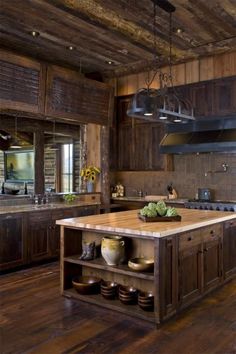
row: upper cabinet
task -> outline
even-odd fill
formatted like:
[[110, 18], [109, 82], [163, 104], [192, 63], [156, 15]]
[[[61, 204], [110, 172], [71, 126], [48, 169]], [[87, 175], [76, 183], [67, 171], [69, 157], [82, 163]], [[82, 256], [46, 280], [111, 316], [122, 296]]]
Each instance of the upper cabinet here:
[[46, 116], [75, 124], [84, 123], [93, 123], [103, 125], [109, 124], [112, 117], [114, 94], [113, 88], [104, 83], [85, 78], [80, 73], [68, 69], [41, 63], [35, 60], [5, 51], [1, 51], [0, 70], [0, 96], [1, 112], [5, 112], [14, 111], [21, 114], [28, 113], [28, 116], [42, 119]]
[[192, 103], [194, 108], [194, 114], [196, 118], [207, 118], [222, 117], [231, 116], [236, 114], [236, 76], [231, 76], [233, 77], [228, 77], [219, 79], [195, 83], [194, 84], [184, 85], [176, 87], [177, 91], [181, 93], [185, 97], [189, 99]]
[[0, 67], [1, 67], [0, 74], [0, 98], [1, 110], [13, 110], [34, 113], [43, 113], [44, 109], [45, 85], [45, 67], [35, 60], [34, 60], [10, 53], [2, 50], [1, 52]]
[[[168, 169], [172, 170], [171, 161], [171, 156], [160, 154], [159, 149], [159, 144], [165, 133], [163, 124], [146, 122], [143, 120], [135, 119], [127, 116], [127, 109], [131, 96], [117, 97], [117, 142], [116, 150], [117, 162], [117, 170], [128, 170], [141, 171], [156, 170], [160, 171]], [[114, 162], [110, 167], [114, 169]]]
[[104, 125], [107, 125], [111, 116], [111, 111], [113, 96], [113, 91], [111, 87], [103, 83], [87, 79], [78, 73], [70, 70], [54, 66], [48, 66], [47, 71], [46, 108], [46, 115], [59, 117], [68, 120], [85, 123], [92, 123]]

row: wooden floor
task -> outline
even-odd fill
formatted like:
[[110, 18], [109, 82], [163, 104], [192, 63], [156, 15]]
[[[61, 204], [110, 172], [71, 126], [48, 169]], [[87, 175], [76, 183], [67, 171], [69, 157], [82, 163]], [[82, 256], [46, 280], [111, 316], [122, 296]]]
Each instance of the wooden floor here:
[[53, 354], [61, 353], [66, 354], [78, 353], [89, 354], [210, 354], [236, 354], [236, 280], [232, 281], [177, 318], [171, 320], [159, 329], [154, 328], [152, 324], [123, 315], [114, 313], [96, 306], [61, 297], [59, 293], [59, 267], [56, 263], [6, 275], [0, 276], [0, 303], [1, 307], [0, 322], [1, 329], [0, 334], [0, 353], [5, 354], [9, 353], [16, 354], [28, 353]]

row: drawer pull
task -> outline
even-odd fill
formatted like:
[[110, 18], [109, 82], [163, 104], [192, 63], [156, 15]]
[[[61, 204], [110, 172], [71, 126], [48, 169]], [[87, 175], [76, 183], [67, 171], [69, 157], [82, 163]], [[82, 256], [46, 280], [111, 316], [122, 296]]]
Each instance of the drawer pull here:
[[206, 248], [205, 247], [204, 252], [206, 252], [210, 249], [208, 248]]

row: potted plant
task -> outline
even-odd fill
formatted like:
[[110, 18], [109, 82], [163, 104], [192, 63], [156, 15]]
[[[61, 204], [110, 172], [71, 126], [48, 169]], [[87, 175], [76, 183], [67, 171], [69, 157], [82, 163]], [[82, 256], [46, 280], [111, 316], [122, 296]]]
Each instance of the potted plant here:
[[87, 191], [89, 192], [93, 192], [94, 188], [94, 184], [96, 180], [97, 175], [101, 173], [100, 168], [99, 168], [95, 166], [90, 166], [82, 168], [81, 173], [80, 171], [80, 176], [86, 181], [87, 185]]

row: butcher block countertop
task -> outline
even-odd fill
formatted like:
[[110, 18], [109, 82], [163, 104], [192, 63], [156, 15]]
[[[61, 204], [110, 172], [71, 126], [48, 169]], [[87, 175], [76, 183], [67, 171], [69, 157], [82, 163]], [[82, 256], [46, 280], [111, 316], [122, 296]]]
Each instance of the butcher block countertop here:
[[236, 213], [230, 212], [186, 209], [178, 208], [178, 213], [182, 217], [181, 221], [150, 222], [144, 222], [138, 219], [138, 210], [132, 210], [128, 211], [104, 214], [66, 219], [56, 221], [56, 224], [68, 227], [88, 230], [97, 232], [101, 231], [107, 233], [130, 235], [137, 235], [145, 237], [158, 238], [164, 237], [191, 230], [221, 222], [233, 219], [236, 219]]

